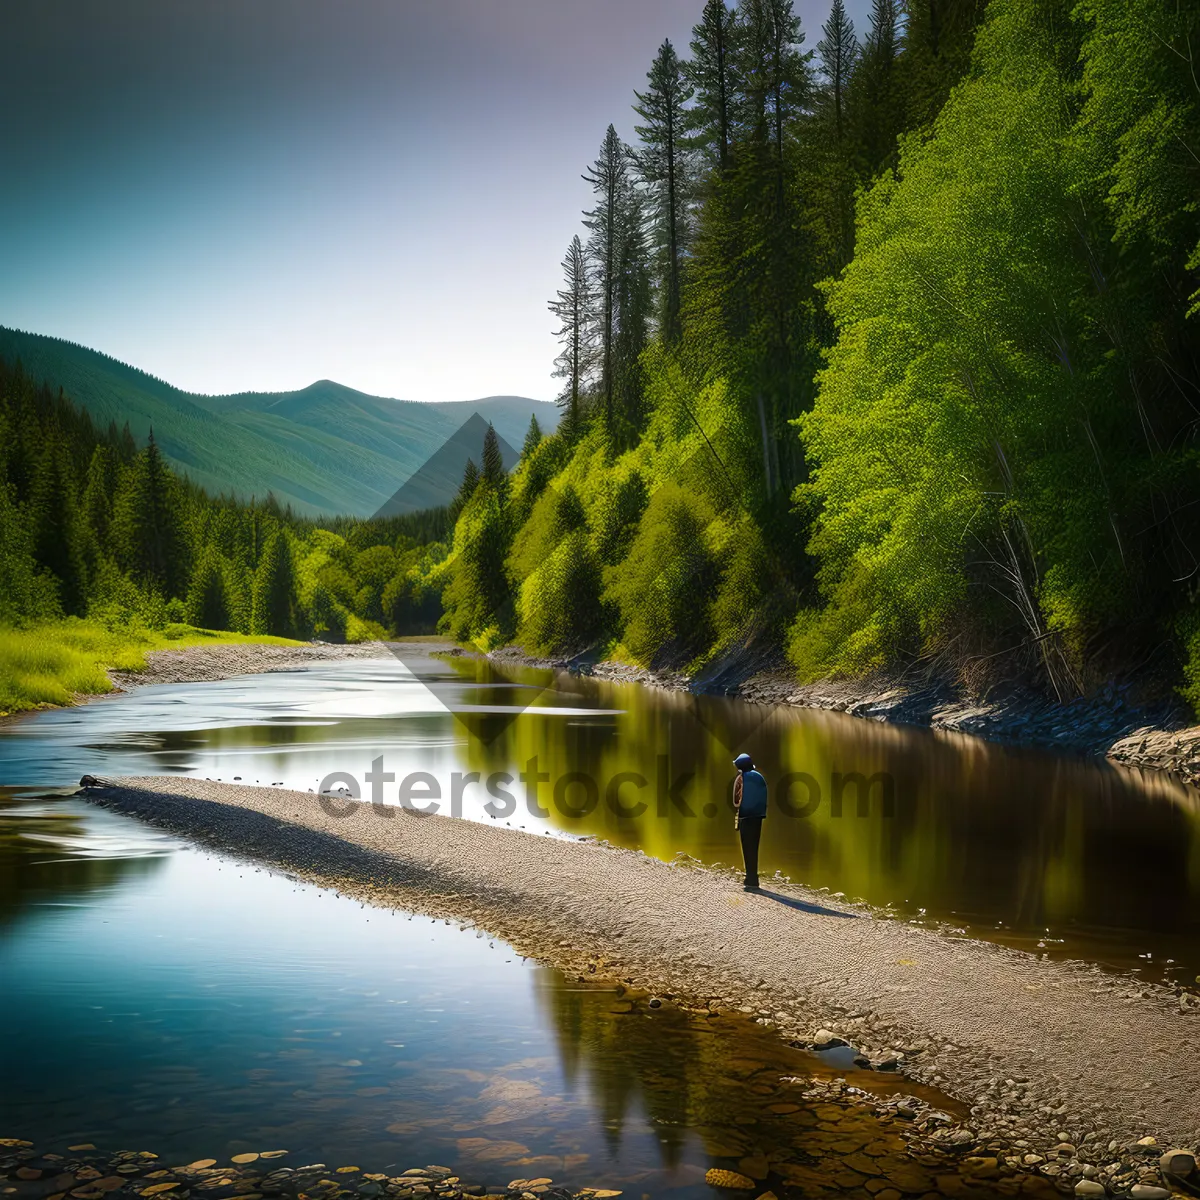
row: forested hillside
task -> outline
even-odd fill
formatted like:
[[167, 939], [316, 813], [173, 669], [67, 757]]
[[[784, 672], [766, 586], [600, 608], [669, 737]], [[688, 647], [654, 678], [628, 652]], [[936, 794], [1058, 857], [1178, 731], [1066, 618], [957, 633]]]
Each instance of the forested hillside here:
[[61, 618], [83, 618], [114, 633], [187, 625], [201, 629], [343, 641], [432, 628], [440, 612], [437, 593], [426, 583], [446, 551], [438, 542], [450, 532], [446, 509], [379, 520], [338, 518], [322, 527], [292, 514], [270, 497], [253, 504], [212, 497], [172, 472], [152, 435], [139, 446], [127, 427], [98, 430], [85, 410], [0, 360], [0, 626], [31, 626]]
[[803, 30], [789, 0], [708, 0], [684, 53], [664, 42], [634, 103], [635, 145], [609, 127], [586, 174], [596, 197], [564, 259], [564, 285], [550, 305], [560, 324], [563, 422], [555, 436], [529, 440], [517, 471], [468, 479], [447, 564], [444, 628], [485, 645], [514, 640], [540, 652], [599, 645], [643, 663], [698, 666], [750, 642], [783, 646], [804, 679], [921, 662], [970, 687], [1019, 676], [1067, 699], [1109, 675], [1153, 668], [1200, 700], [1200, 465], [1197, 454], [1200, 197], [1200, 96], [1192, 53], [1200, 41], [1200, 4], [1135, 0], [874, 0], [868, 28], [855, 31], [839, 0], [821, 31]]
[[371, 515], [476, 412], [510, 441], [519, 442], [533, 412], [550, 428], [557, 416], [552, 404], [518, 397], [495, 396], [473, 401], [424, 403], [371, 396], [325, 379], [297, 392], [255, 393], [211, 397], [187, 392], [103, 354], [54, 338], [0, 328], [0, 359], [22, 364], [29, 377], [61, 389], [100, 426], [129, 423], [135, 438], [142, 442], [153, 426], [160, 451], [171, 465], [211, 494], [226, 493], [245, 500], [270, 494], [305, 516]]

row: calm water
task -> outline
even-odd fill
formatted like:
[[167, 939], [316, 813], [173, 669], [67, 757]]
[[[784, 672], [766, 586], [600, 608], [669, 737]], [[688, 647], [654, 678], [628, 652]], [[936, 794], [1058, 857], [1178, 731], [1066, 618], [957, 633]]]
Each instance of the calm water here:
[[[798, 1086], [780, 1079], [821, 1067], [743, 1020], [690, 1014], [569, 981], [476, 932], [412, 915], [377, 910], [229, 859], [190, 849], [133, 821], [64, 797], [9, 794], [0, 801], [0, 871], [6, 883], [0, 929], [0, 1134], [31, 1138], [46, 1150], [84, 1141], [106, 1148], [152, 1149], [170, 1163], [251, 1151], [286, 1150], [291, 1165], [317, 1161], [386, 1171], [437, 1162], [488, 1186], [544, 1175], [566, 1184], [615, 1186], [653, 1195], [705, 1195], [704, 1170], [769, 1156], [774, 1181], [867, 1144], [898, 1152], [901, 1143], [865, 1112], [797, 1102]], [[907, 1090], [901, 1081], [874, 1076], [884, 1090]]]
[[[896, 1141], [864, 1114], [805, 1104], [781, 1076], [829, 1069], [738, 1020], [689, 1014], [573, 983], [471, 930], [375, 909], [179, 843], [135, 821], [91, 807], [68, 793], [81, 774], [179, 773], [313, 789], [334, 770], [359, 782], [381, 757], [384, 802], [396, 803], [403, 777], [421, 771], [442, 791], [443, 810], [561, 836], [597, 835], [668, 859], [682, 851], [711, 863], [736, 861], [728, 797], [732, 753], [750, 749], [776, 789], [765, 841], [766, 868], [922, 919], [946, 919], [992, 937], [1190, 981], [1200, 970], [1200, 842], [1196, 793], [1099, 765], [815, 713], [781, 712], [469, 661], [387, 659], [197, 685], [159, 686], [6, 725], [0, 739], [0, 1135], [154, 1151], [176, 1161], [274, 1148], [291, 1152], [286, 1162], [352, 1163], [373, 1171], [439, 1162], [489, 1186], [536, 1175], [641, 1194], [704, 1195], [703, 1170], [770, 1158], [770, 1184], [805, 1187], [829, 1156]], [[861, 816], [851, 788], [838, 815], [831, 804], [838, 776], [880, 776]], [[515, 799], [486, 809], [488, 780]], [[520, 779], [520, 773], [540, 781], [532, 804]], [[853, 1192], [852, 1173], [830, 1166]], [[616, 812], [642, 800], [641, 816]]]
[[[398, 779], [426, 771], [441, 790], [441, 811], [451, 811], [453, 775], [480, 772], [454, 806], [464, 817], [556, 833], [600, 836], [668, 860], [681, 850], [707, 862], [738, 862], [728, 798], [733, 753], [749, 749], [775, 787], [776, 803], [764, 837], [764, 865], [805, 883], [887, 906], [915, 920], [941, 920], [1016, 945], [1192, 983], [1200, 970], [1200, 793], [1161, 776], [1137, 774], [1083, 759], [989, 745], [972, 739], [800, 710], [776, 711], [717, 698], [685, 696], [554, 673], [496, 668], [482, 661], [412, 659], [336, 663], [304, 671], [245, 677], [219, 683], [159, 686], [10, 724], [0, 732], [0, 785], [67, 786], [84, 774], [179, 773], [313, 789], [332, 771], [348, 772], [370, 793], [364, 778], [375, 758]], [[514, 797], [511, 814], [484, 789], [493, 773], [543, 775], [532, 804], [520, 779], [497, 785]], [[860, 811], [855, 775], [874, 780], [865, 813]], [[386, 782], [381, 797], [395, 803], [400, 783]], [[648, 807], [638, 818], [618, 815], [640, 801]], [[781, 783], [791, 777], [786, 804], [780, 804]], [[842, 780], [841, 815], [832, 802]]]

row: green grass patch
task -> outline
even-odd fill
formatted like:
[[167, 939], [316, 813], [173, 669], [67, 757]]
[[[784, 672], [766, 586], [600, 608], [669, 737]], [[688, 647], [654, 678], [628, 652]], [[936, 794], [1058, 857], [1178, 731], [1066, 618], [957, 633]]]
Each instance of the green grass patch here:
[[135, 671], [145, 669], [147, 651], [218, 643], [300, 645], [290, 639], [203, 630], [175, 623], [162, 630], [134, 629], [114, 631], [101, 624], [75, 618], [25, 627], [0, 629], [0, 715], [44, 707], [70, 705], [81, 695], [98, 695], [114, 690], [105, 670]]

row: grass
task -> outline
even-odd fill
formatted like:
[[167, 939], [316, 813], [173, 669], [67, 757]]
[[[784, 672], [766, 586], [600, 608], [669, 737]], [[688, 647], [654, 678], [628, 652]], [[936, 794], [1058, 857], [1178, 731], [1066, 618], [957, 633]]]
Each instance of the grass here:
[[105, 670], [135, 671], [146, 668], [145, 654], [152, 650], [218, 643], [295, 645], [300, 643], [277, 637], [260, 637], [197, 629], [184, 625], [170, 625], [162, 630], [133, 629], [114, 631], [99, 623], [74, 618], [23, 628], [0, 628], [0, 716], [48, 706], [72, 705], [80, 695], [98, 695], [114, 690]]

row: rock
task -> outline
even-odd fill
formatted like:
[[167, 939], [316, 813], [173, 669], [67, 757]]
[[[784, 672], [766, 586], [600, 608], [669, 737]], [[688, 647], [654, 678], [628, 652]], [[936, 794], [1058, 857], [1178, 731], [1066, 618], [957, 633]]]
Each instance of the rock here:
[[1106, 1188], [1101, 1184], [1093, 1180], [1087, 1179], [1083, 1179], [1076, 1183], [1074, 1190], [1076, 1196], [1085, 1197], [1104, 1197], [1108, 1194]]
[[750, 1190], [754, 1188], [754, 1181], [747, 1176], [733, 1171], [717, 1168], [712, 1168], [705, 1173], [705, 1182], [714, 1187], [738, 1190]]
[[1147, 1136], [1140, 1139], [1136, 1142], [1136, 1145], [1144, 1147], [1154, 1146], [1157, 1145], [1157, 1139], [1152, 1136]]
[[766, 1156], [759, 1155], [741, 1158], [738, 1164], [739, 1170], [744, 1174], [757, 1181], [765, 1180], [769, 1172], [769, 1164]]
[[962, 1173], [971, 1177], [981, 1179], [987, 1179], [996, 1178], [999, 1173], [999, 1164], [996, 1157], [969, 1156], [962, 1160]]
[[1185, 1178], [1191, 1175], [1196, 1169], [1196, 1159], [1193, 1153], [1185, 1149], [1172, 1149], [1165, 1152], [1159, 1159], [1160, 1168], [1167, 1174], [1180, 1178]]
[[1171, 1194], [1169, 1190], [1158, 1186], [1138, 1183], [1130, 1189], [1131, 1200], [1170, 1200]]
[[248, 1152], [232, 1156], [231, 1161], [239, 1165], [246, 1164], [256, 1161], [259, 1157], [258, 1153], [254, 1152]]

